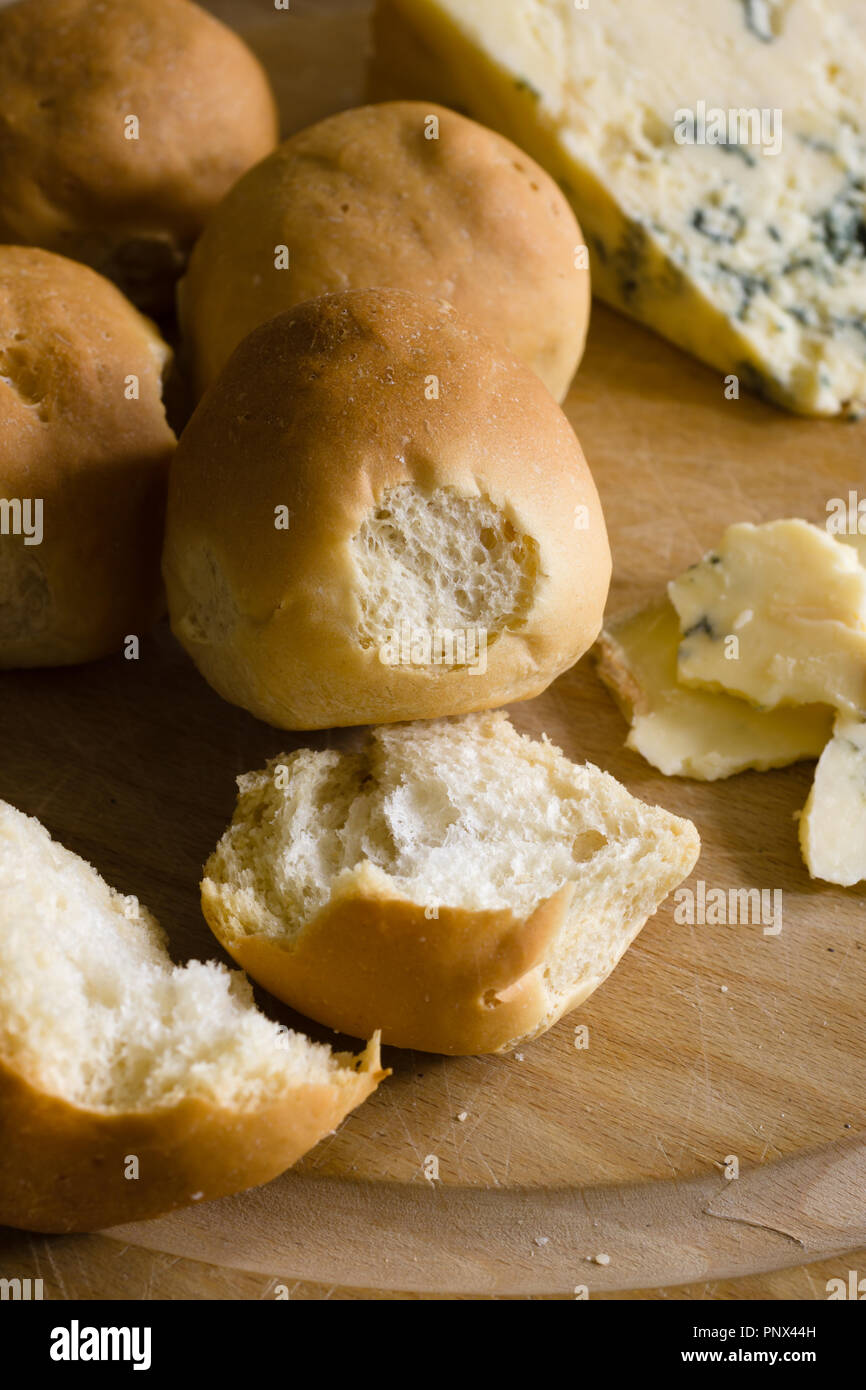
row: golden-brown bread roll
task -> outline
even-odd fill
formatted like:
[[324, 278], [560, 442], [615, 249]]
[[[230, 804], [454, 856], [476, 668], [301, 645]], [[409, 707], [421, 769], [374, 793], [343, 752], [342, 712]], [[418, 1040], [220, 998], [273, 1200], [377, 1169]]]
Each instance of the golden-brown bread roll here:
[[156, 330], [110, 282], [83, 265], [39, 249], [0, 246], [0, 668], [68, 664], [89, 660], [120, 649], [126, 635], [140, 635], [164, 608], [159, 566], [168, 464], [176, 444], [162, 405], [161, 380], [170, 352]]
[[510, 141], [457, 113], [429, 103], [394, 102], [341, 112], [292, 137], [248, 174], [230, 192], [206, 228], [179, 289], [179, 309], [200, 390], [213, 380], [235, 347], [257, 324], [308, 299], [345, 289], [390, 286], [451, 303], [537, 371], [557, 400], [562, 400], [582, 355], [590, 310], [589, 270], [576, 267], [576, 249], [584, 240], [569, 204], [554, 180]]
[[177, 0], [24, 0], [0, 11], [0, 241], [40, 246], [88, 263], [117, 282], [142, 307], [153, 313], [170, 306], [174, 282], [207, 217], [237, 178], [275, 146], [278, 133], [275, 103], [263, 69], [239, 37], [195, 4]]
[[593, 479], [569, 423], [535, 373], [460, 317], [452, 307], [392, 289], [326, 295], [263, 324], [242, 343], [187, 425], [171, 470], [164, 567], [173, 630], [218, 693], [276, 726], [301, 729], [417, 719], [484, 708], [537, 695], [586, 651], [599, 633], [612, 564], [604, 522]]

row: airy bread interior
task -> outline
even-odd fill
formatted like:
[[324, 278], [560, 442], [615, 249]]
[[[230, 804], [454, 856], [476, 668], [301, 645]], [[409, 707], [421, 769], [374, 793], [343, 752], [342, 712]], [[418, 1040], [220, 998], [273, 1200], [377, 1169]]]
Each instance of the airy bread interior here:
[[590, 765], [575, 766], [545, 738], [539, 742], [518, 734], [502, 711], [374, 729], [360, 753], [301, 750], [271, 762], [265, 770], [241, 777], [236, 814], [204, 873], [212, 882], [230, 884], [236, 914], [246, 930], [291, 940], [366, 860], [384, 876], [393, 893], [426, 906], [457, 907], [470, 911], [507, 908], [523, 918], [569, 882], [576, 886], [571, 907], [544, 972], [552, 1009], [587, 979], [608, 973], [637, 930], [669, 891], [687, 875], [697, 858], [700, 843], [693, 824], [637, 800], [610, 776]]
[[352, 1059], [277, 1026], [256, 1010], [247, 978], [216, 963], [193, 962], [181, 967], [171, 964], [161, 927], [136, 900], [113, 892], [90, 865], [51, 839], [41, 823], [0, 801], [0, 1057], [36, 1087], [78, 1105], [111, 1111], [148, 1110], [194, 1097], [242, 1109], [279, 1095], [288, 1085], [350, 1079]]
[[518, 628], [529, 613], [538, 566], [538, 545], [532, 537], [519, 533], [503, 511], [488, 496], [465, 497], [449, 486], [427, 490], [406, 482], [388, 490], [361, 526], [351, 544], [359, 578], [357, 593], [360, 610], [359, 641], [364, 648], [377, 648], [405, 622], [420, 630], [483, 627], [489, 643], [506, 628]]

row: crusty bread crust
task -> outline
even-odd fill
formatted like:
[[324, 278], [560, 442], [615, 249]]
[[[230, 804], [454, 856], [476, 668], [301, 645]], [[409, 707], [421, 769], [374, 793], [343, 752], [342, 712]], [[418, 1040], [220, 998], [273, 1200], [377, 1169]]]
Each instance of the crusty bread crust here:
[[[606, 970], [589, 972], [552, 1010], [542, 980], [547, 954], [571, 905], [575, 884], [569, 883], [526, 918], [510, 912], [476, 912], [440, 906], [436, 920], [427, 920], [424, 908], [406, 899], [385, 896], [360, 870], [353, 890], [342, 892], [310, 921], [291, 944], [263, 934], [247, 934], [231, 910], [231, 891], [205, 877], [202, 883], [202, 910], [210, 928], [235, 961], [262, 987], [300, 1012], [338, 1030], [362, 1038], [369, 1033], [372, 1019], [388, 1045], [447, 1055], [476, 1055], [508, 1052], [542, 1034], [588, 998], [610, 974], [646, 922], [639, 920]], [[686, 877], [697, 855], [689, 848], [683, 855], [682, 877]]]
[[[565, 417], [535, 374], [443, 303], [425, 301], [403, 291], [349, 291], [308, 302], [258, 328], [243, 342], [188, 424], [172, 467], [163, 565], [173, 629], [211, 685], [225, 698], [280, 728], [307, 729], [431, 718], [532, 698], [578, 660], [599, 634], [610, 575], [610, 552], [598, 495], [578, 441]], [[409, 482], [423, 489], [450, 488], [463, 497], [486, 495], [538, 548], [530, 610], [489, 644], [484, 674], [460, 666], [383, 665], [378, 651], [358, 641], [357, 573], [350, 542], [387, 490]], [[280, 506], [290, 511], [289, 529], [276, 529], [274, 515]], [[430, 378], [439, 382], [439, 399], [424, 396]]]
[[[162, 403], [162, 374], [171, 354], [156, 330], [108, 280], [75, 261], [30, 247], [0, 246], [0, 449], [3, 498], [42, 501], [45, 534], [40, 544], [27, 544], [21, 534], [0, 537], [0, 667], [63, 665], [90, 660], [119, 650], [127, 634], [143, 635], [165, 608], [159, 567], [168, 467], [176, 443]], [[130, 377], [137, 378], [137, 399], [128, 395]]]
[[[0, 1060], [0, 1224], [29, 1230], [55, 1233], [92, 1230], [153, 1217], [194, 1202], [226, 1195], [272, 1180], [339, 1125], [343, 1118], [369, 1096], [388, 1073], [381, 1068], [378, 1041], [375, 1037], [358, 1060], [358, 1070], [342, 1072], [331, 1084], [301, 1084], [290, 1087], [282, 1097], [251, 1109], [227, 1108], [198, 1099], [186, 1099], [170, 1107], [120, 1114], [77, 1106], [34, 1087], [7, 1062]], [[139, 1177], [131, 1180], [124, 1176], [130, 1155], [138, 1157]]]
[[[171, 308], [174, 283], [188, 252], [211, 212], [236, 179], [274, 147], [278, 133], [276, 105], [264, 70], [240, 37], [198, 6], [181, 0], [102, 0], [97, 8], [90, 0], [27, 0], [0, 10], [0, 188], [0, 241], [41, 246], [80, 260], [108, 275], [150, 313]], [[131, 114], [139, 120], [138, 139], [127, 138], [126, 121]]]
[[541, 978], [544, 962], [572, 899], [574, 884], [567, 884], [526, 918], [507, 910], [478, 912], [442, 906], [434, 919], [428, 919], [423, 906], [388, 891], [370, 865], [362, 865], [290, 944], [264, 935], [249, 934], [232, 910], [232, 887], [204, 876], [201, 905], [207, 922], [223, 946], [254, 979], [276, 997], [317, 1020], [355, 1036], [367, 1036], [367, 1021], [375, 1018], [388, 1045], [453, 1055], [490, 1053], [508, 1050], [522, 1039], [543, 1030], [550, 1006]]
[[[443, 298], [535, 369], [557, 400], [563, 399], [583, 353], [590, 312], [590, 272], [575, 256], [584, 239], [567, 199], [553, 178], [508, 139], [444, 107], [424, 102], [394, 102], [340, 112], [291, 137], [241, 179], [221, 203], [194, 250], [186, 277], [179, 287], [179, 308], [200, 391], [213, 381], [239, 342], [263, 321], [306, 300], [344, 289], [391, 286], [432, 298]], [[275, 265], [274, 247], [289, 247], [289, 266]]]

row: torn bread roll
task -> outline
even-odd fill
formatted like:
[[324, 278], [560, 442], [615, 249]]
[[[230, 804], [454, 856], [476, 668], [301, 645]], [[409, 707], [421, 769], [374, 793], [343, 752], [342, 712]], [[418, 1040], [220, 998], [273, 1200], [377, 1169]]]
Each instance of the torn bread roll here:
[[165, 609], [160, 567], [168, 467], [176, 442], [165, 416], [161, 386], [171, 353], [151, 322], [143, 317], [113, 284], [82, 264], [35, 248], [0, 245], [0, 668], [75, 664], [120, 651], [128, 637], [141, 638]]
[[0, 801], [0, 1224], [47, 1232], [85, 1231], [141, 1219], [266, 1182], [294, 1163], [371, 1093], [382, 1078], [376, 1039], [360, 1057], [339, 1054], [274, 1024], [256, 1009], [245, 977], [211, 961], [172, 965], [161, 928], [144, 908], [110, 889], [91, 866], [54, 841], [40, 823]]
[[183, 0], [23, 0], [0, 10], [0, 241], [40, 246], [85, 262], [117, 282], [140, 306], [153, 313], [171, 309], [175, 282], [191, 247], [216, 205], [240, 175], [274, 147], [278, 133], [276, 105], [264, 70], [239, 36], [197, 5]]
[[499, 1053], [538, 1035], [587, 998], [607, 977], [651, 914], [695, 866], [701, 845], [693, 823], [637, 800], [613, 778], [590, 765], [574, 766], [552, 744], [519, 735], [502, 712], [374, 730], [358, 753], [303, 750], [275, 759], [263, 771], [242, 777], [234, 819], [205, 867], [202, 888], [203, 913], [224, 948], [264, 987], [308, 1016], [352, 1035], [365, 1036], [372, 1024], [394, 1045], [449, 1054]]
[[564, 397], [583, 353], [590, 311], [590, 276], [584, 239], [570, 205], [556, 181], [511, 141], [455, 112], [428, 102], [393, 102], [340, 112], [291, 137], [239, 181], [216, 210], [195, 250], [179, 290], [180, 317], [200, 390], [211, 383], [241, 340], [263, 321], [308, 299], [339, 290], [389, 286], [448, 301], [535, 370], [558, 401]]
[[244, 340], [184, 431], [171, 471], [163, 567], [173, 631], [220, 695], [280, 728], [306, 729], [438, 717], [535, 697], [585, 652], [599, 633], [610, 576], [610, 551], [598, 496], [579, 444], [564, 415], [532, 370], [461, 318], [452, 307], [392, 289], [326, 295], [270, 320]]

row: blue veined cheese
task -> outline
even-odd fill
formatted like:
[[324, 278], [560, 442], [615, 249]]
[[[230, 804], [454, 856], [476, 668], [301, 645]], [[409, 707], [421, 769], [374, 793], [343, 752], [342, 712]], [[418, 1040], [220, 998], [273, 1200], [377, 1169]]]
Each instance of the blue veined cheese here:
[[[397, 90], [456, 103], [521, 144], [556, 176], [571, 198], [588, 241], [594, 292], [705, 361], [785, 407], [807, 414], [862, 413], [866, 406], [866, 2], [857, 0], [590, 0], [584, 9], [572, 0], [380, 0], [377, 28], [378, 70], [397, 72]], [[730, 112], [725, 143], [677, 143], [686, 112]], [[769, 154], [770, 140], [747, 143], [740, 136], [756, 134], [749, 112], [764, 114], [764, 136], [780, 112], [781, 150]]]
[[853, 715], [866, 711], [866, 569], [859, 563], [857, 550], [802, 519], [787, 519], [757, 525], [741, 523], [728, 527], [716, 548], [667, 587], [678, 617], [681, 634], [677, 666], [678, 678], [683, 684], [725, 690], [764, 708], [819, 702]]
[[819, 759], [811, 792], [799, 822], [799, 836], [802, 855], [812, 877], [849, 887], [866, 879], [866, 721], [841, 714], [837, 719], [832, 737]]
[[691, 688], [677, 681], [677, 653], [680, 637], [677, 615], [666, 596], [636, 612], [607, 620], [595, 651], [599, 675], [616, 699], [631, 724], [626, 744], [666, 775], [710, 781], [731, 776], [746, 769], [766, 770], [819, 756], [832, 734], [833, 712], [822, 704], [764, 710], [725, 692]]

